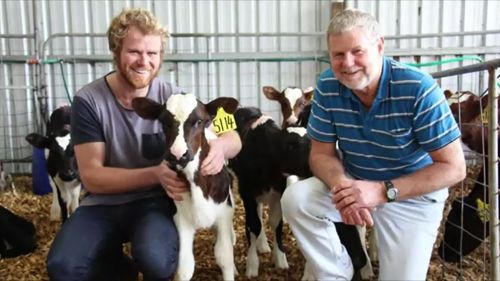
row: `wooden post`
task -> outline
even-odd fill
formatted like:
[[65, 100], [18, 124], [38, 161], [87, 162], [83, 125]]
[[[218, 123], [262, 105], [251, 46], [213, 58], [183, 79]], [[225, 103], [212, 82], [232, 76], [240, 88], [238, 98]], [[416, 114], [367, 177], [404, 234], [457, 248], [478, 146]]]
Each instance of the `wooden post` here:
[[344, 6], [345, 4], [343, 0], [339, 1], [335, 1], [331, 3], [331, 13], [330, 18], [331, 18], [336, 14], [344, 10]]

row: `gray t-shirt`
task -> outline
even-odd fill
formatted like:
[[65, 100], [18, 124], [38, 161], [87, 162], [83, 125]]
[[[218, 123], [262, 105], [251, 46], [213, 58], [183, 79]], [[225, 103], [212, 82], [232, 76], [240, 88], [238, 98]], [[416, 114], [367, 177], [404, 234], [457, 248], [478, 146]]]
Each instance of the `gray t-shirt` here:
[[[156, 165], [161, 162], [164, 151], [164, 136], [161, 125], [158, 121], [143, 119], [132, 110], [126, 109], [117, 101], [104, 77], [102, 77], [79, 90], [75, 96], [72, 106], [72, 121], [71, 132], [72, 140], [75, 145], [91, 142], [105, 142], [105, 153], [104, 166], [124, 168], [142, 168]], [[109, 205], [120, 204], [154, 196], [165, 196], [165, 191], [158, 185], [139, 191], [117, 194], [99, 194], [87, 193], [82, 200], [81, 205]], [[163, 104], [170, 95], [183, 92], [179, 88], [155, 78], [151, 83], [146, 97]]]

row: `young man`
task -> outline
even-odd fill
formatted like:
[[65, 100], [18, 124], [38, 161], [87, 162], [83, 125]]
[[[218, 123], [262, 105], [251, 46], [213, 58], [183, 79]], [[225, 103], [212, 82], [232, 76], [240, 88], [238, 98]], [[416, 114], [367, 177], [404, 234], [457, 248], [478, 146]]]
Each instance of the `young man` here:
[[[73, 104], [72, 129], [72, 139], [83, 185], [88, 193], [82, 200], [81, 205], [63, 226], [55, 238], [47, 259], [47, 269], [51, 280], [135, 280], [138, 270], [142, 272], [145, 280], [167, 280], [176, 273], [178, 254], [178, 236], [173, 220], [175, 206], [172, 200], [181, 200], [180, 193], [188, 188], [186, 181], [182, 179], [162, 161], [164, 145], [162, 128], [158, 121], [146, 120], [138, 116], [131, 107], [132, 100], [137, 97], [147, 97], [161, 103], [165, 102], [171, 94], [180, 93], [180, 89], [157, 78], [166, 45], [167, 31], [150, 12], [142, 9], [125, 9], [111, 21], [107, 34], [116, 70], [82, 88], [76, 95]], [[210, 151], [202, 166], [202, 174], [214, 174], [221, 170], [226, 158], [231, 158], [239, 152], [242, 145], [236, 132], [229, 132], [210, 142]], [[123, 242], [131, 242], [132, 262], [122, 253]]]
[[[379, 32], [378, 24], [372, 15], [355, 10], [345, 10], [334, 17], [328, 26], [327, 37], [331, 68], [322, 73], [317, 84], [308, 126], [308, 133], [312, 139], [310, 166], [315, 176], [288, 187], [282, 198], [283, 213], [293, 232], [312, 272], [317, 280], [351, 279], [353, 272], [352, 265], [344, 247], [340, 242], [333, 223], [341, 221], [353, 225], [374, 225], [378, 238], [380, 280], [425, 280], [430, 259], [448, 192], [446, 188], [465, 178], [465, 162], [460, 143], [460, 132], [451, 114], [442, 91], [430, 75], [383, 56], [384, 48], [384, 39]], [[335, 150], [337, 143], [341, 153]]]

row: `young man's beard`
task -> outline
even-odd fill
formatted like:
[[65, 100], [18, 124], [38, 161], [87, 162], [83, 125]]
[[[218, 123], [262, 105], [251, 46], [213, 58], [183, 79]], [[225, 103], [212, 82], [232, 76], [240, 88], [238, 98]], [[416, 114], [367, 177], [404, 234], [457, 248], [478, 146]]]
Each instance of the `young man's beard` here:
[[158, 67], [153, 73], [151, 68], [148, 68], [148, 75], [141, 75], [137, 73], [129, 66], [130, 67], [123, 67], [120, 61], [118, 61], [117, 64], [117, 70], [119, 73], [128, 83], [131, 86], [135, 89], [141, 89], [147, 87], [151, 82], [158, 74], [160, 67]]
[[125, 76], [127, 81], [136, 89], [140, 89], [146, 87], [150, 84], [151, 80], [157, 75], [158, 71], [152, 72], [150, 72], [148, 76], [139, 75], [135, 75], [131, 70], [127, 72], [126, 71]]

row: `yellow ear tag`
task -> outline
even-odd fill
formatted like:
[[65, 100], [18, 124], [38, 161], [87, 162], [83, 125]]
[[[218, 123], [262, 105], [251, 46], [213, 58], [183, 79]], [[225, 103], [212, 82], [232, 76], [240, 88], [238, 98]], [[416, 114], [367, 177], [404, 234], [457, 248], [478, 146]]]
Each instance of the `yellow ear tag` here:
[[225, 111], [221, 106], [219, 109], [218, 107], [217, 113], [215, 117], [212, 122], [215, 130], [215, 134], [219, 134], [236, 129], [236, 123], [233, 115], [226, 112]]
[[489, 117], [489, 113], [488, 115], [490, 105], [488, 104], [483, 111], [481, 115], [481, 120], [483, 124], [488, 124]]
[[477, 198], [476, 200], [477, 208], [477, 214], [481, 221], [484, 223], [488, 222], [490, 218], [489, 213], [489, 204], [486, 203], [481, 200], [482, 199]]

